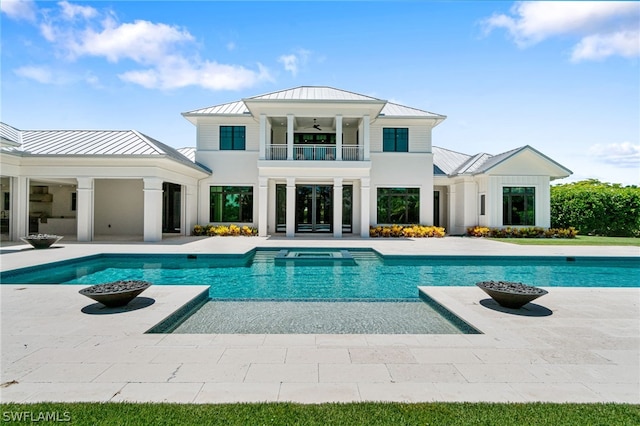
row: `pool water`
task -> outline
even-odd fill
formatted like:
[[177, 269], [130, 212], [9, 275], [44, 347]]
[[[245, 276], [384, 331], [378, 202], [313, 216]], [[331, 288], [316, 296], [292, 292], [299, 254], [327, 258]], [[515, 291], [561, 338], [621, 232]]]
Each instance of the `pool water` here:
[[372, 250], [349, 250], [355, 263], [341, 263], [317, 261], [294, 264], [274, 262], [279, 251], [258, 249], [243, 256], [224, 255], [118, 255], [108, 254], [1, 273], [0, 280], [4, 284], [22, 283], [45, 284], [90, 285], [124, 279], [149, 281], [156, 285], [210, 285], [209, 298], [225, 300], [362, 300], [382, 300], [417, 299], [417, 286], [473, 286], [478, 281], [497, 280], [515, 281], [542, 287], [640, 287], [640, 265], [637, 258], [549, 257], [427, 256], [381, 256]]

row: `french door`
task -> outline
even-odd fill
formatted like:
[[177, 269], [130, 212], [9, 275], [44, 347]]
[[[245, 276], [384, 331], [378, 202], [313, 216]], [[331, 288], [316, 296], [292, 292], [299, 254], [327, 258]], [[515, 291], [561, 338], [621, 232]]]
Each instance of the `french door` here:
[[295, 206], [296, 228], [296, 232], [333, 232], [333, 186], [329, 185], [296, 185], [296, 201]]

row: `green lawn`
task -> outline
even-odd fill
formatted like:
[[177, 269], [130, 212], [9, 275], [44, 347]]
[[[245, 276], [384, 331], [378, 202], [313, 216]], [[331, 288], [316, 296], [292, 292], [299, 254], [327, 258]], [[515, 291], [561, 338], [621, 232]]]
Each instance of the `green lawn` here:
[[[21, 424], [52, 424], [56, 421], [33, 421], [40, 416], [49, 415], [76, 425], [279, 425], [395, 425], [545, 425], [640, 425], [640, 405], [618, 404], [554, 404], [532, 403], [519, 404], [457, 403], [423, 403], [417, 404], [395, 403], [364, 403], [304, 405], [289, 403], [227, 404], [216, 405], [176, 404], [92, 403], [38, 403], [34, 404], [1, 404], [3, 421]], [[20, 415], [24, 421], [16, 421]], [[27, 420], [24, 413], [29, 413]], [[65, 424], [58, 420], [57, 424]]]
[[522, 245], [568, 245], [575, 246], [579, 245], [592, 246], [640, 246], [640, 238], [612, 237], [588, 236], [584, 236], [579, 235], [573, 239], [521, 238], [488, 238], [492, 240]]

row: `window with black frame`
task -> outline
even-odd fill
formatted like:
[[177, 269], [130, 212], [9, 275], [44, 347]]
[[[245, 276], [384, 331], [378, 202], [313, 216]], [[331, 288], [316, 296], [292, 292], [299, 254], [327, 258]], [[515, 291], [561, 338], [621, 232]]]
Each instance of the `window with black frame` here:
[[382, 224], [418, 224], [420, 220], [419, 216], [420, 200], [420, 192], [419, 188], [377, 188], [377, 223]]
[[383, 128], [383, 152], [408, 152], [408, 128]]
[[246, 142], [246, 133], [245, 126], [220, 126], [220, 150], [245, 150]]
[[503, 225], [508, 226], [521, 225], [530, 226], [535, 225], [535, 187], [503, 187]]
[[253, 223], [253, 187], [249, 186], [212, 186], [210, 189], [210, 222], [220, 222]]

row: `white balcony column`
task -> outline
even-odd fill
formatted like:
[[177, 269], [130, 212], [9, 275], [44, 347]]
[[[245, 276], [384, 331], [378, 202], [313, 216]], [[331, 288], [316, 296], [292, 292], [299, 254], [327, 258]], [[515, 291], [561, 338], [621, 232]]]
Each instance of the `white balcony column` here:
[[10, 215], [11, 227], [10, 225], [11, 239], [14, 241], [18, 241], [20, 237], [28, 236], [29, 202], [29, 178], [20, 176], [11, 178], [11, 189]]
[[94, 226], [94, 179], [90, 177], [79, 177], [77, 180], [77, 201], [76, 205], [77, 227], [77, 241], [81, 241], [85, 242], [93, 240]]
[[343, 119], [342, 115], [336, 115], [335, 119], [336, 123], [336, 155], [335, 159], [342, 162], [343, 156], [342, 148], [343, 144]]
[[342, 224], [343, 218], [342, 214], [343, 204], [343, 178], [334, 178], [333, 195], [333, 236], [336, 238], [342, 238]]
[[287, 114], [287, 160], [293, 160], [294, 158], [294, 114]]
[[364, 115], [363, 118], [363, 161], [370, 161], [370, 115]]
[[296, 193], [295, 178], [287, 178], [286, 189], [286, 237], [295, 237], [295, 203]]
[[262, 237], [267, 237], [268, 221], [268, 187], [269, 179], [265, 177], [259, 177], [258, 202], [258, 235]]
[[144, 241], [149, 242], [162, 241], [162, 225], [163, 203], [163, 179], [156, 177], [143, 178], [144, 186], [143, 190], [144, 194]]
[[266, 114], [260, 114], [259, 119], [259, 160], [265, 160], [266, 156], [267, 132], [267, 123]]
[[369, 238], [370, 216], [370, 178], [362, 178], [360, 181], [360, 197], [361, 201], [360, 203], [361, 231], [360, 233], [362, 238]]

